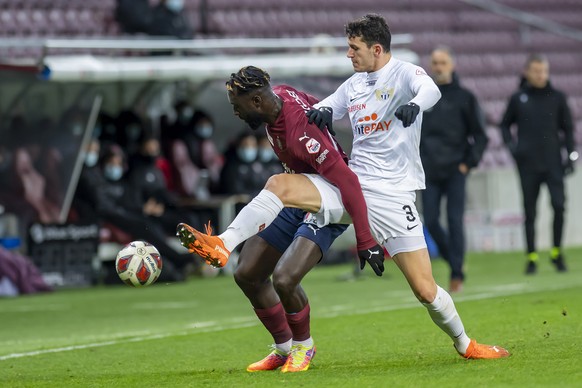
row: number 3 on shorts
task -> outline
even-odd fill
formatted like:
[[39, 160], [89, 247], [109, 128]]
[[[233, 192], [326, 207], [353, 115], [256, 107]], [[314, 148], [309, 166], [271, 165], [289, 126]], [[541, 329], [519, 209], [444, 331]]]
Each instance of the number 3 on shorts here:
[[409, 222], [413, 222], [417, 219], [416, 218], [412, 210], [411, 206], [407, 205], [405, 205], [401, 208], [405, 211], [407, 221]]

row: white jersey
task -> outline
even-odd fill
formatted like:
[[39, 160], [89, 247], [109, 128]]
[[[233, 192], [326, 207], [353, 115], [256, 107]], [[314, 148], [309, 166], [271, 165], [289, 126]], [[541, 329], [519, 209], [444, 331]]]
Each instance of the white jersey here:
[[[422, 68], [392, 57], [386, 65], [378, 71], [370, 73], [356, 73], [347, 80], [331, 95], [318, 103], [316, 107], [325, 106], [332, 107], [334, 120], [341, 119], [348, 112], [354, 136], [350, 164], [351, 168], [361, 180], [372, 180], [399, 191], [411, 191], [425, 188], [425, 180], [419, 152], [420, 137], [423, 111], [433, 106], [440, 99], [440, 90]], [[414, 122], [410, 127], [404, 128], [401, 121], [394, 117], [397, 107], [413, 102], [419, 105], [421, 111]]]

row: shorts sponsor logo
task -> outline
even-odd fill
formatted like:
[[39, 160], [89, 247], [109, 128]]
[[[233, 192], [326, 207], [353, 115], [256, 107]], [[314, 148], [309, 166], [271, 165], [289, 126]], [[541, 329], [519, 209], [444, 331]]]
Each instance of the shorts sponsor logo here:
[[306, 148], [308, 152], [308, 153], [313, 154], [318, 153], [320, 149], [321, 146], [319, 142], [318, 142], [314, 139], [310, 139], [306, 144]]
[[264, 223], [260, 225], [258, 229], [259, 232], [263, 231], [265, 228], [266, 227], [265, 223]]
[[326, 159], [329, 152], [329, 151], [330, 150], [326, 149], [316, 158], [316, 161], [318, 164], [322, 164]]
[[407, 225], [407, 230], [409, 231], [417, 227], [419, 225], [417, 224], [413, 225]]
[[303, 136], [298, 139], [300, 142], [307, 139], [310, 139], [310, 137], [306, 135], [306, 132], [304, 132], [304, 136]]

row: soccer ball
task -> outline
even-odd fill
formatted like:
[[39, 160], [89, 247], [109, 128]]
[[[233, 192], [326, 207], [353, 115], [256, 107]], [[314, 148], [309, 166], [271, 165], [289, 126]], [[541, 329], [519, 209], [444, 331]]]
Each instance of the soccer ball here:
[[155, 282], [161, 273], [162, 269], [162, 261], [158, 250], [152, 245], [144, 241], [133, 241], [120, 250], [116, 258], [116, 270], [122, 281], [131, 286], [136, 287], [140, 287], [147, 286]]

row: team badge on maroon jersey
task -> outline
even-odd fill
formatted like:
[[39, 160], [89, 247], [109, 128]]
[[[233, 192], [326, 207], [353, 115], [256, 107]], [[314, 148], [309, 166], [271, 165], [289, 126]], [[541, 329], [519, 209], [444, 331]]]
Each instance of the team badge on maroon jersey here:
[[306, 148], [307, 150], [310, 154], [314, 154], [319, 152], [321, 146], [320, 143], [315, 140], [316, 139], [311, 138], [306, 144]]

